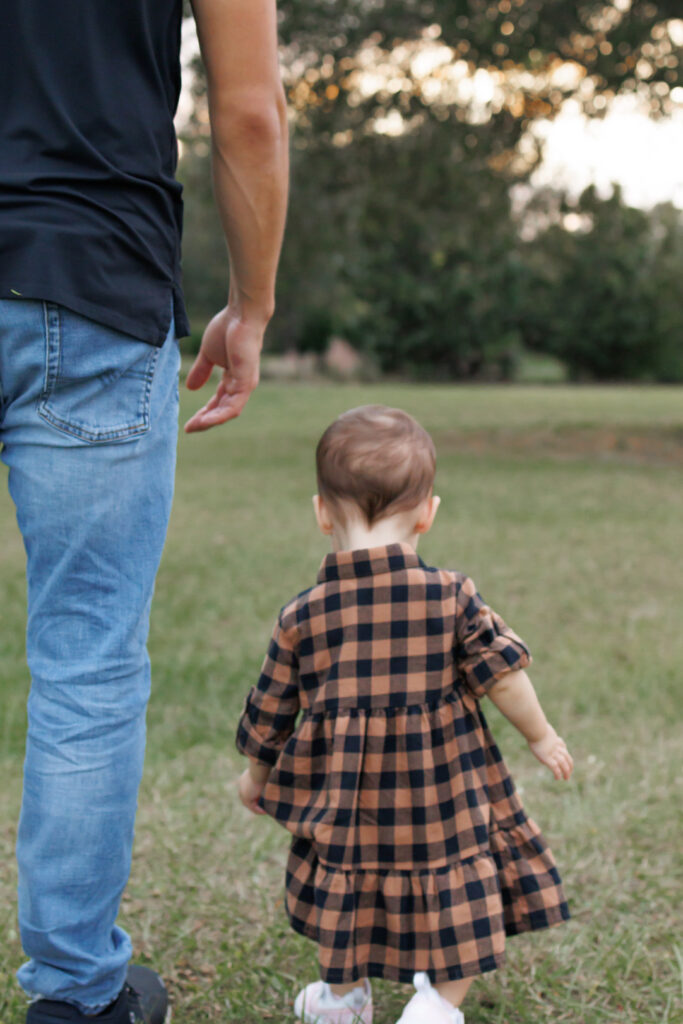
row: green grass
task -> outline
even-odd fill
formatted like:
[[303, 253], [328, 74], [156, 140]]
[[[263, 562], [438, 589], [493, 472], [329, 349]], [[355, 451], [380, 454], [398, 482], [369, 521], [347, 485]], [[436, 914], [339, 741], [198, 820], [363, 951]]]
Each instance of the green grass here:
[[[239, 422], [201, 436], [181, 437], [176, 501], [157, 589], [150, 642], [154, 668], [147, 766], [140, 806], [133, 872], [121, 914], [141, 960], [161, 968], [171, 985], [177, 1021], [252, 1024], [291, 1019], [291, 1004], [298, 987], [316, 976], [315, 949], [287, 927], [282, 900], [287, 837], [272, 821], [249, 816], [236, 801], [234, 782], [241, 765], [232, 737], [244, 695], [256, 676], [274, 616], [285, 600], [311, 582], [326, 548], [311, 519], [313, 448], [321, 431], [338, 411], [370, 400], [402, 405], [432, 430], [439, 453], [437, 489], [444, 501], [433, 531], [420, 545], [423, 558], [471, 573], [488, 600], [531, 645], [536, 660], [531, 672], [547, 713], [570, 744], [577, 768], [570, 784], [556, 783], [526, 751], [522, 738], [488, 705], [489, 719], [531, 815], [544, 827], [564, 879], [574, 919], [561, 928], [509, 940], [507, 967], [475, 983], [464, 1006], [467, 1024], [674, 1024], [682, 1019], [683, 947], [679, 930], [681, 860], [680, 677], [683, 660], [681, 540], [683, 418], [682, 389], [537, 387], [291, 386], [264, 384]], [[0, 650], [3, 668], [0, 713], [0, 1023], [19, 1024], [25, 1006], [12, 978], [22, 956], [16, 935], [13, 860], [28, 679], [23, 657], [24, 607], [23, 554], [8, 497], [0, 494]], [[399, 986], [377, 982], [375, 1024], [393, 1024], [408, 993]], [[199, 398], [185, 395], [183, 414], [187, 417]], [[647, 441], [644, 456], [632, 439]]]

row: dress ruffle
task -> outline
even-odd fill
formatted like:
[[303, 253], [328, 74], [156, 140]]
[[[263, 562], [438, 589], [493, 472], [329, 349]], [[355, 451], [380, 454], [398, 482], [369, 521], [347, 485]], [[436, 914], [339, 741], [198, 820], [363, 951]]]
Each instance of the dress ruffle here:
[[509, 935], [553, 926], [569, 919], [569, 910], [563, 894], [560, 877], [552, 854], [547, 846], [537, 825], [532, 819], [527, 818], [523, 823], [506, 828], [493, 828], [489, 835], [490, 849], [497, 868], [504, 913], [505, 933]]
[[491, 830], [489, 851], [442, 868], [411, 871], [342, 871], [320, 862], [312, 843], [299, 837], [293, 840], [287, 867], [287, 912], [293, 928], [318, 943], [321, 977], [329, 983], [341, 984], [367, 977], [381, 977], [409, 983], [415, 971], [426, 971], [434, 983], [477, 975], [497, 968], [503, 962], [506, 936], [549, 927], [570, 919], [554, 859], [534, 821], [527, 818], [522, 823]]
[[291, 848], [287, 872], [287, 912], [293, 928], [318, 943], [321, 977], [329, 983], [345, 983], [365, 977], [380, 977], [410, 983], [416, 971], [426, 971], [434, 982], [472, 976], [496, 969], [504, 959], [505, 934], [501, 896], [495, 860], [488, 852], [442, 869], [414, 871], [339, 871], [321, 863], [309, 841], [295, 838]]

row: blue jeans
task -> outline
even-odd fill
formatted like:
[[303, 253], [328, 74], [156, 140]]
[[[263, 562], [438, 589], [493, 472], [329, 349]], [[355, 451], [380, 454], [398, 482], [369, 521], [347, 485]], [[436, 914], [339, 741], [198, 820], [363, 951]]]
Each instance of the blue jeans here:
[[87, 1013], [102, 1009], [121, 992], [131, 951], [130, 939], [115, 923], [122, 891], [129, 875], [137, 796], [144, 758], [146, 705], [151, 684], [146, 642], [153, 585], [165, 538], [173, 491], [177, 426], [179, 352], [172, 325], [162, 349], [154, 348], [49, 302], [23, 300], [0, 300], [0, 442], [27, 556], [28, 602], [27, 657], [31, 675], [23, 799], [17, 846], [19, 870], [19, 921], [23, 947], [29, 959], [17, 975], [27, 994], [71, 1002]]

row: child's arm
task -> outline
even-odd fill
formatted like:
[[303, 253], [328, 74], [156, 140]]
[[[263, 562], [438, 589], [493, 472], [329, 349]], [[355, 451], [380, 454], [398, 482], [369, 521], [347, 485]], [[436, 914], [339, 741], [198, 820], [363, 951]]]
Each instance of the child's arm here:
[[542, 709], [531, 681], [524, 670], [517, 670], [506, 674], [488, 689], [487, 695], [504, 715], [526, 738], [530, 749], [540, 762], [550, 769], [556, 779], [570, 779], [573, 767], [573, 761], [564, 741], [548, 722]]
[[264, 813], [258, 802], [281, 750], [294, 729], [300, 707], [298, 669], [294, 628], [285, 629], [281, 613], [275, 626], [257, 684], [248, 694], [238, 726], [236, 740], [238, 750], [248, 758], [249, 766], [238, 779], [238, 790], [241, 801], [253, 813]]
[[238, 785], [239, 796], [241, 801], [247, 809], [256, 814], [265, 814], [264, 810], [258, 806], [258, 801], [272, 770], [271, 766], [259, 762], [250, 758], [248, 766], [239, 778]]

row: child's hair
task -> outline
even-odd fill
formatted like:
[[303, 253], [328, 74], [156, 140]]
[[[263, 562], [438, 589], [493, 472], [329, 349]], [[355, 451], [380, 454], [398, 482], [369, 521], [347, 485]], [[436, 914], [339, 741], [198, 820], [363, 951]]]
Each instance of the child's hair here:
[[382, 517], [415, 508], [432, 493], [436, 460], [434, 445], [430, 436], [413, 417], [401, 410], [381, 405], [367, 405], [352, 409], [340, 415], [325, 431], [317, 445], [316, 456], [318, 492], [340, 520], [344, 521], [344, 503], [351, 503], [359, 508], [370, 526]]

